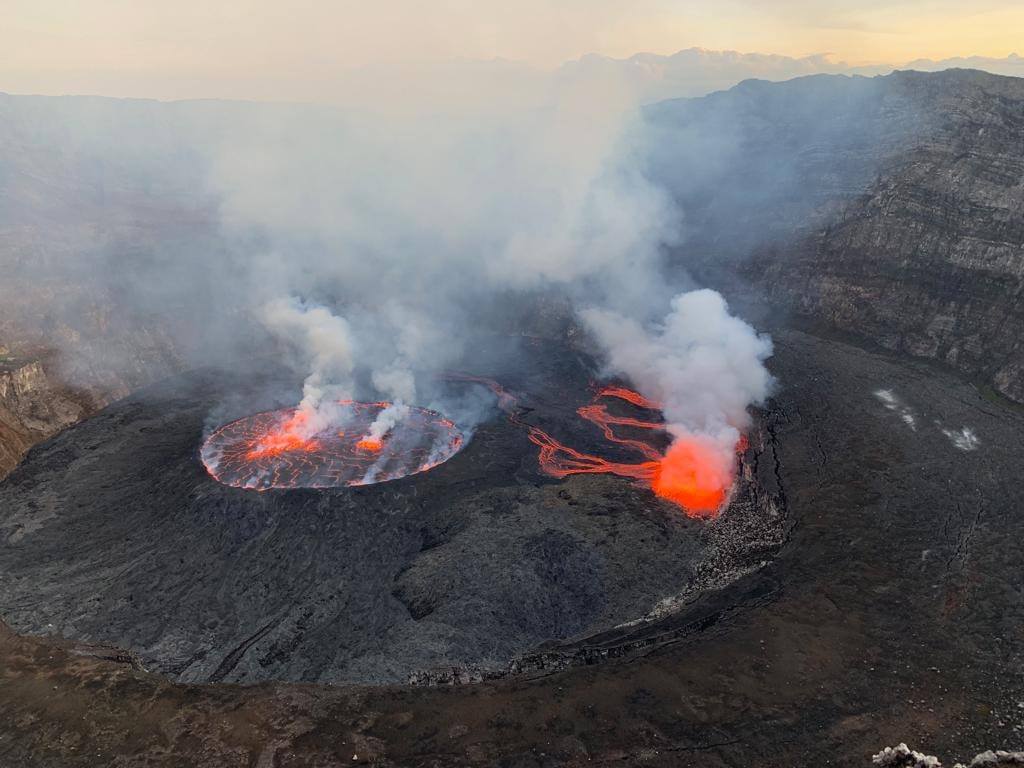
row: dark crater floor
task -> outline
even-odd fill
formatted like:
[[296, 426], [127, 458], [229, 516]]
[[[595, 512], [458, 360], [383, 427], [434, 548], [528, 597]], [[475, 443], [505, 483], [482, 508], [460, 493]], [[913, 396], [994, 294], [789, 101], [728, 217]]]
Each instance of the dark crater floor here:
[[[263, 408], [268, 382], [207, 371], [189, 374], [141, 392], [35, 449], [0, 489], [0, 614], [15, 629], [132, 649], [149, 668], [185, 681], [246, 681], [400, 682], [449, 676], [502, 674], [523, 654], [565, 649], [593, 635], [623, 634], [622, 624], [669, 615], [689, 597], [760, 567], [783, 542], [784, 510], [770, 434], [763, 426], [754, 431], [730, 508], [715, 522], [695, 521], [634, 483], [614, 477], [580, 476], [555, 482], [538, 474], [537, 448], [497, 408], [454, 459], [422, 475], [360, 488], [255, 492], [225, 487], [206, 474], [197, 452], [209, 423]], [[477, 370], [522, 393], [522, 415], [583, 450], [607, 450], [595, 428], [577, 417], [574, 407], [589, 400], [590, 362], [563, 347], [528, 343], [513, 371]]]
[[[498, 417], [428, 483], [395, 484], [337, 494], [248, 495], [209, 484], [186, 453], [201, 429], [202, 407], [226, 381], [189, 379], [192, 390], [122, 404], [90, 424], [40, 448], [0, 490], [2, 613], [35, 632], [75, 622], [80, 635], [132, 639], [155, 667], [153, 650], [199, 658], [181, 672], [199, 680], [235, 663], [225, 680], [256, 674], [272, 648], [287, 649], [274, 671], [296, 675], [350, 668], [374, 652], [389, 660], [420, 651], [392, 639], [416, 631], [410, 607], [425, 595], [421, 627], [515, 655], [514, 643], [486, 633], [487, 621], [516, 633], [526, 610], [549, 618], [598, 597], [600, 608], [571, 614], [585, 630], [539, 642], [516, 635], [526, 650], [513, 666], [524, 673], [462, 686], [181, 685], [124, 664], [120, 653], [51, 638], [17, 636], [0, 626], [0, 764], [44, 766], [262, 765], [495, 766], [531, 768], [698, 765], [702, 768], [865, 766], [882, 746], [905, 741], [954, 763], [991, 748], [1020, 748], [1024, 681], [1024, 489], [1020, 483], [1024, 413], [941, 369], [822, 336], [775, 328], [772, 370], [781, 384], [744, 458], [741, 491], [728, 511], [712, 525], [683, 520], [628, 483], [605, 477], [558, 483], [537, 476], [533, 447]], [[507, 381], [531, 396], [528, 416], [560, 436], [588, 438], [570, 431], [587, 364], [566, 355], [543, 354], [538, 374]], [[683, 596], [646, 623], [601, 630], [681, 589]], [[562, 587], [581, 562], [594, 564], [582, 592]], [[537, 545], [537, 529], [559, 531], [539, 542], [598, 541], [590, 548]], [[782, 501], [775, 473], [784, 493], [784, 543], [769, 511]], [[99, 452], [115, 452], [126, 465], [113, 476]], [[315, 612], [338, 583], [333, 615]], [[616, 547], [608, 539], [645, 537], [644, 546]], [[687, 568], [655, 549], [690, 554]], [[345, 638], [349, 648], [313, 642], [319, 636]], [[420, 669], [436, 665], [442, 652], [421, 655]], [[156, 491], [183, 486], [169, 505]], [[110, 507], [79, 507], [99, 493]], [[396, 555], [374, 536], [409, 547]], [[387, 563], [368, 578], [357, 565]], [[376, 620], [386, 633], [375, 639], [367, 628]], [[480, 579], [455, 580], [476, 570]]]

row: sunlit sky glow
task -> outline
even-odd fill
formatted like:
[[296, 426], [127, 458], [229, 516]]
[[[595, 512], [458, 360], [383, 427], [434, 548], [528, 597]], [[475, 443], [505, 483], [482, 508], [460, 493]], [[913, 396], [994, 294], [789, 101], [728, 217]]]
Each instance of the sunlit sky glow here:
[[324, 82], [354, 68], [460, 58], [481, 59], [504, 58], [547, 68], [591, 52], [622, 58], [641, 51], [667, 54], [689, 47], [802, 56], [824, 52], [851, 63], [904, 63], [913, 59], [976, 55], [1003, 57], [1017, 49], [1024, 24], [1024, 4], [1019, 0], [859, 0], [560, 0], [437, 0], [428, 3], [405, 0], [175, 0], [5, 0], [0, 22], [0, 90], [9, 92], [95, 93], [173, 98], [196, 96], [283, 98], [291, 82]]

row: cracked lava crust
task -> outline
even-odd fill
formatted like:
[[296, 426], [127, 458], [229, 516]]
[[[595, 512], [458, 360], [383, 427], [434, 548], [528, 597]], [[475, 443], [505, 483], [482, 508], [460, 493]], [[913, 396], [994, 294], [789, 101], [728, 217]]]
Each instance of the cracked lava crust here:
[[304, 414], [294, 408], [260, 413], [234, 421], [219, 428], [206, 440], [201, 451], [202, 460], [212, 477], [227, 485], [257, 490], [272, 488], [326, 488], [361, 485], [387, 481], [426, 471], [446, 461], [462, 447], [463, 435], [452, 421], [433, 411], [410, 406], [400, 425], [379, 439], [368, 436], [374, 422], [391, 404], [383, 402], [367, 403], [346, 401], [337, 404], [342, 411], [337, 423], [306, 438], [300, 435]]

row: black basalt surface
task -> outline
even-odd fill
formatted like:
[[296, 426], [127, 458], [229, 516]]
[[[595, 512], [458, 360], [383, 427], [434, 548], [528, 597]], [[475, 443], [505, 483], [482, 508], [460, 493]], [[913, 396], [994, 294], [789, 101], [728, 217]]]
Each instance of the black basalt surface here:
[[[555, 483], [539, 474], [536, 446], [496, 408], [461, 453], [432, 471], [400, 480], [356, 488], [254, 492], [222, 486], [206, 473], [197, 454], [210, 419], [246, 405], [248, 387], [256, 404], [261, 383], [207, 370], [167, 381], [119, 403], [36, 449], [0, 489], [0, 613], [12, 627], [21, 632], [57, 634], [79, 641], [115, 645], [138, 653], [146, 667], [185, 681], [259, 681], [394, 682], [434, 680], [435, 670], [469, 669], [472, 674], [503, 674], [514, 658], [546, 642], [571, 642], [672, 607], [672, 600], [757, 565], [779, 542], [777, 530], [767, 543], [751, 533], [751, 551], [722, 553], [721, 533], [764, 512], [781, 530], [781, 511], [763, 506], [749, 516], [751, 477], [740, 482], [731, 514], [712, 524], [689, 518], [645, 489], [620, 478], [588, 476]], [[573, 411], [589, 398], [587, 363], [557, 345], [525, 351], [529, 363], [507, 377], [522, 396], [523, 415], [584, 450], [602, 449], [598, 432]]]
[[[62, 768], [113, 764], [129, 766], [345, 765], [416, 766], [681, 766], [721, 767], [866, 766], [883, 746], [905, 741], [953, 765], [986, 749], [1018, 748], [1024, 723], [1021, 694], [1024, 489], [1020, 481], [1024, 415], [941, 369], [802, 333], [775, 329], [776, 353], [770, 364], [781, 385], [758, 434], [760, 448], [744, 458], [744, 492], [715, 526], [703, 526], [709, 554], [693, 569], [706, 586], [650, 622], [542, 644], [513, 662], [519, 673], [470, 684], [433, 686], [185, 685], [137, 669], [127, 653], [0, 631], [0, 764]], [[555, 482], [536, 477], [531, 462], [516, 460], [511, 471], [523, 489], [556, 510], [561, 502], [583, 516], [596, 487], [608, 495], [609, 520], [642, 493], [615, 479]], [[779, 528], [746, 525], [784, 496], [786, 538], [780, 549], [770, 541]], [[22, 610], [42, 611], [54, 590], [43, 581], [24, 588]], [[462, 667], [417, 676], [418, 683], [487, 678]], [[565, 393], [530, 403], [548, 414], [552, 431], [564, 419], [556, 404], [576, 397]], [[2, 490], [5, 504], [42, 478], [22, 471]], [[64, 566], [51, 571], [73, 585], [84, 572]], [[410, 602], [420, 614], [434, 604], [419, 593]], [[10, 574], [12, 546], [4, 545], [4, 574]], [[242, 655], [242, 663], [267, 640], [264, 634]], [[561, 536], [551, 536], [549, 545], [562, 557]], [[40, 492], [39, 511], [56, 497]], [[178, 598], [169, 590], [160, 593], [167, 604]], [[253, 621], [250, 637], [269, 622]]]

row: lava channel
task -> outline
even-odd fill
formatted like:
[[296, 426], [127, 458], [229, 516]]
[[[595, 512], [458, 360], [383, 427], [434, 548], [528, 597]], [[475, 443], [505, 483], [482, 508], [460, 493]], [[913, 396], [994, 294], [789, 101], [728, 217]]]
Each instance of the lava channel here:
[[[611, 386], [600, 389], [592, 402], [577, 409], [579, 415], [599, 428], [608, 442], [623, 446], [641, 455], [644, 461], [622, 462], [579, 451], [559, 441], [545, 431], [522, 420], [516, 407], [516, 398], [494, 380], [463, 374], [451, 374], [450, 378], [481, 384], [491, 389], [512, 422], [527, 430], [529, 438], [539, 449], [539, 465], [543, 473], [560, 479], [575, 474], [611, 474], [640, 481], [651, 487], [655, 494], [680, 506], [691, 517], [716, 517], [724, 503], [734, 482], [735, 457], [724, 461], [717, 449], [699, 436], [675, 439], [665, 453], [643, 439], [622, 437], [615, 431], [618, 426], [651, 433], [664, 431], [664, 422], [653, 414], [660, 411], [659, 404], [628, 388]], [[613, 414], [603, 400], [622, 400], [639, 409], [651, 412], [653, 418], [638, 418]], [[746, 439], [742, 437], [736, 447], [737, 454], [746, 449]]]
[[262, 491], [274, 488], [327, 488], [363, 485], [396, 479], [432, 469], [452, 457], [463, 445], [463, 435], [452, 421], [429, 409], [410, 407], [407, 415], [395, 428], [379, 439], [368, 436], [371, 424], [390, 403], [341, 402], [347, 412], [339, 424], [305, 438], [304, 414], [295, 408], [258, 413], [224, 425], [211, 434], [201, 449], [201, 458], [209, 474], [220, 482], [230, 486]]

